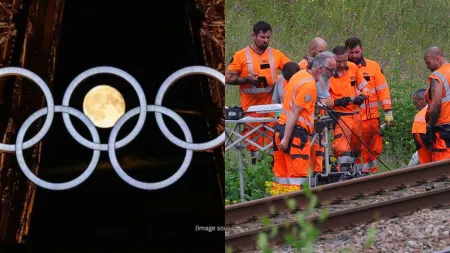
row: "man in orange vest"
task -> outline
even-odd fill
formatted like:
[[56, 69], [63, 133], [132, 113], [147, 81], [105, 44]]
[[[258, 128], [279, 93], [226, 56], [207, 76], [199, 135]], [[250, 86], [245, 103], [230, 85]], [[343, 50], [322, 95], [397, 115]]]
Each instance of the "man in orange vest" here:
[[289, 62], [284, 65], [282, 72], [278, 77], [277, 83], [275, 85], [273, 94], [272, 99], [273, 103], [282, 104], [284, 99], [285, 92], [285, 88], [291, 77], [300, 70], [300, 69], [299, 65], [295, 62]]
[[[244, 111], [248, 111], [249, 106], [271, 104], [272, 96], [277, 77], [277, 70], [282, 70], [283, 66], [291, 60], [279, 50], [269, 47], [272, 29], [270, 24], [260, 21], [253, 25], [253, 34], [252, 32], [253, 43], [239, 51], [235, 52], [232, 58], [225, 74], [225, 83], [232, 85], [239, 85], [240, 90], [241, 106]], [[258, 148], [252, 145], [248, 145], [246, 149], [251, 152], [253, 165], [258, 157]], [[269, 138], [260, 137], [257, 141], [258, 145], [263, 146], [271, 141], [272, 132], [269, 132]], [[253, 113], [247, 113], [246, 115], [252, 117], [275, 117], [274, 113], [263, 114]], [[247, 138], [254, 139], [259, 135], [255, 132]], [[261, 123], [248, 123], [255, 128]], [[243, 134], [251, 130], [247, 128], [244, 128]], [[272, 126], [275, 124], [266, 124]]]
[[418, 89], [413, 95], [413, 101], [415, 108], [419, 111], [415, 116], [413, 123], [412, 130], [412, 134], [415, 142], [416, 148], [418, 154], [419, 162], [420, 164], [424, 164], [430, 162], [431, 162], [431, 153], [427, 147], [429, 142], [426, 138], [426, 130], [427, 124], [425, 120], [425, 117], [428, 106], [425, 100], [426, 89]]
[[[377, 158], [382, 152], [382, 148], [383, 142], [380, 133], [380, 124], [378, 108], [380, 102], [384, 112], [385, 120], [387, 127], [391, 127], [395, 125], [392, 113], [392, 105], [389, 87], [380, 65], [376, 62], [363, 57], [363, 50], [361, 40], [355, 37], [345, 40], [345, 46], [348, 51], [348, 60], [356, 64], [362, 73], [368, 84], [369, 93], [366, 100], [361, 106], [360, 114], [362, 118], [362, 140], [367, 147], [363, 147], [361, 155], [362, 157], [362, 172], [375, 173], [378, 171], [377, 162]], [[357, 163], [361, 163], [360, 158]], [[369, 148], [372, 152], [368, 152]]]
[[450, 158], [450, 89], [449, 85], [450, 81], [450, 65], [444, 57], [443, 52], [437, 47], [431, 47], [426, 50], [424, 56], [425, 63], [430, 71], [432, 71], [427, 80], [429, 85], [428, 91], [426, 92], [425, 99], [428, 104], [426, 116], [427, 127], [426, 131], [427, 139], [431, 141], [431, 157], [432, 161], [438, 161], [448, 159]]
[[273, 169], [275, 177], [275, 188], [278, 184], [292, 186], [296, 190], [300, 190], [302, 184], [306, 183], [309, 172], [308, 169], [310, 166], [309, 158], [310, 152], [310, 144], [309, 135], [313, 133], [315, 104], [317, 99], [317, 87], [319, 84], [328, 86], [329, 80], [336, 68], [336, 62], [332, 53], [328, 52], [324, 52], [316, 56], [310, 69], [300, 71], [293, 75], [286, 87], [285, 96], [278, 123], [275, 127], [274, 146], [274, 157], [275, 161]]
[[338, 46], [333, 49], [335, 56], [337, 67], [335, 75], [330, 79], [330, 97], [333, 102], [333, 114], [339, 118], [333, 126], [333, 131], [334, 139], [332, 145], [333, 154], [337, 159], [337, 170], [341, 172], [349, 171], [356, 163], [362, 148], [361, 140], [362, 134], [362, 125], [360, 112], [360, 107], [364, 102], [369, 94], [367, 86], [367, 82], [364, 78], [362, 73], [354, 63], [348, 61], [347, 49], [343, 46]]
[[317, 38], [312, 39], [309, 45], [309, 49], [307, 55], [298, 63], [301, 69], [303, 70], [307, 69], [310, 62], [312, 62], [313, 58], [317, 56], [318, 54], [323, 52], [327, 50], [327, 44], [325, 40], [319, 37], [315, 37]]

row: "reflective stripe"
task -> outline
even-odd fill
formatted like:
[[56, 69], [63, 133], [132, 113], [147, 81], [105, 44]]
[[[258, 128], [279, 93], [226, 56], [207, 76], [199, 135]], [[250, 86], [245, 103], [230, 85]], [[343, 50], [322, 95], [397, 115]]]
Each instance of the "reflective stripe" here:
[[356, 161], [357, 160], [353, 157], [349, 156], [340, 156], [337, 160], [337, 161], [339, 164], [348, 163], [355, 163]]
[[367, 81], [363, 80], [365, 81], [363, 81], [357, 85], [357, 87], [360, 91], [361, 90], [367, 85]]
[[380, 85], [375, 88], [377, 92], [378, 91], [383, 90], [383, 89], [388, 88], [387, 84], [385, 83], [386, 84], [382, 84]]
[[247, 62], [248, 64], [248, 71], [250, 75], [254, 75], [253, 69], [254, 71], [253, 63], [250, 50], [250, 46], [249, 46], [245, 48]]
[[[369, 105], [370, 108], [377, 108], [378, 106], [378, 102], [370, 102]], [[366, 104], [364, 103], [360, 105], [360, 108], [366, 108]], [[386, 101], [385, 99], [384, 101]]]
[[414, 121], [419, 122], [425, 122], [425, 117], [423, 116], [416, 116], [414, 119]]
[[381, 102], [383, 105], [388, 104], [392, 104], [391, 100], [389, 99], [385, 99], [387, 100], [382, 100]]
[[285, 94], [283, 86], [284, 84], [284, 80], [285, 80], [283, 75], [281, 75], [277, 85], [278, 85], [279, 98], [281, 102], [282, 105], [284, 97]]
[[288, 180], [289, 178], [274, 177], [274, 181], [280, 184], [288, 184]]
[[308, 178], [298, 177], [300, 178], [288, 178], [288, 184], [300, 185], [306, 183], [304, 182], [308, 182]]
[[[243, 93], [249, 94], [253, 94], [271, 92], [273, 91], [273, 86], [264, 88], [256, 88], [256, 86], [252, 84], [252, 88], [246, 88], [242, 89]], [[275, 63], [272, 48], [269, 47], [267, 50], [268, 50], [270, 66], [272, 78], [272, 83], [275, 84], [276, 82], [276, 74]], [[252, 57], [251, 58], [250, 45], [245, 48], [246, 57], [248, 65], [248, 71], [250, 75], [254, 75], [254, 67]]]
[[242, 91], [243, 93], [248, 94], [254, 94], [261, 93], [272, 92], [274, 88], [274, 86], [270, 86], [272, 87], [260, 88], [243, 88]]
[[372, 94], [376, 94], [376, 92], [375, 88], [373, 88], [369, 90], [369, 93]]
[[268, 47], [268, 52], [269, 56], [270, 66], [272, 74], [270, 75], [272, 75], [273, 83], [277, 82], [276, 81], [276, 73], [275, 62], [273, 54], [272, 48]]
[[439, 77], [440, 79], [444, 84], [446, 95], [443, 99], [442, 97], [441, 103], [447, 102], [450, 101], [450, 89], [449, 84], [447, 80], [440, 72], [436, 71], [435, 71], [431, 74], [433, 74]]

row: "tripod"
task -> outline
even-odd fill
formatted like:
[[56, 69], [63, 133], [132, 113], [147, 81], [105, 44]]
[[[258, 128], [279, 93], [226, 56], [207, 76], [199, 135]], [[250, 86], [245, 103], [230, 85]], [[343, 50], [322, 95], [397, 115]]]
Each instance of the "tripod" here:
[[[341, 181], [362, 176], [360, 171], [357, 167], [360, 165], [355, 164], [348, 170], [344, 172], [331, 172], [330, 162], [329, 147], [329, 140], [328, 135], [329, 131], [333, 127], [328, 124], [334, 120], [328, 116], [320, 116], [315, 118], [316, 132], [313, 136], [310, 145], [311, 147], [318, 141], [322, 142], [320, 143], [324, 148], [324, 166], [325, 168], [322, 173], [317, 173], [312, 178], [310, 173], [308, 173], [308, 177], [309, 185], [312, 187]], [[320, 139], [321, 135], [323, 137], [321, 141]]]

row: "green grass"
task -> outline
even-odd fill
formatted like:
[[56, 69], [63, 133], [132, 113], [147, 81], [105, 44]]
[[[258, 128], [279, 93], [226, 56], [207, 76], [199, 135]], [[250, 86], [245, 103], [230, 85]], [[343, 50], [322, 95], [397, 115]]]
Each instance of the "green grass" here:
[[[391, 90], [394, 119], [398, 122], [396, 127], [385, 131], [384, 141], [390, 143], [385, 145], [381, 158], [391, 169], [406, 165], [414, 151], [414, 147], [410, 133], [413, 119], [416, 112], [412, 104], [411, 95], [417, 88], [426, 87], [426, 79], [430, 73], [423, 61], [424, 50], [431, 46], [440, 46], [445, 52], [450, 52], [450, 0], [399, 0], [395, 1], [381, 0], [367, 1], [350, 0], [227, 0], [225, 8], [226, 18], [226, 64], [228, 65], [233, 53], [252, 43], [251, 38], [252, 25], [262, 19], [272, 24], [272, 37], [270, 46], [281, 50], [292, 60], [298, 62], [306, 54], [310, 40], [318, 35], [328, 42], [328, 50], [344, 43], [346, 38], [357, 36], [361, 38], [365, 57], [380, 62]], [[226, 85], [226, 106], [239, 105], [239, 87]], [[228, 160], [235, 160], [235, 152], [227, 152]]]

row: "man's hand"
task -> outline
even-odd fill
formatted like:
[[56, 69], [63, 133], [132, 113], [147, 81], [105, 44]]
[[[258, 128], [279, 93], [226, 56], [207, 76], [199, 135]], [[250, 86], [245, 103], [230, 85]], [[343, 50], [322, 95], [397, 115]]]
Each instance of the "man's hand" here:
[[257, 77], [255, 76], [248, 76], [246, 77], [245, 78], [246, 82], [251, 83], [253, 85], [261, 85], [262, 83], [262, 81], [257, 79]]
[[345, 107], [346, 106], [351, 102], [351, 98], [349, 97], [345, 97], [338, 99], [334, 100], [334, 106], [341, 106]]
[[363, 94], [361, 94], [355, 98], [353, 102], [353, 103], [357, 105], [360, 105], [365, 102], [364, 101], [366, 98], [367, 97]]
[[385, 118], [386, 126], [388, 127], [392, 127], [396, 125], [396, 123], [393, 118], [392, 111], [389, 111], [385, 112]]
[[284, 137], [280, 142], [279, 144], [279, 148], [284, 151], [287, 149], [289, 142], [289, 140], [288, 139]]

